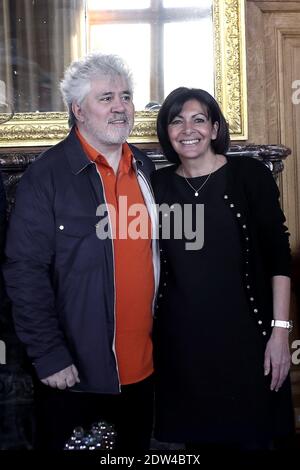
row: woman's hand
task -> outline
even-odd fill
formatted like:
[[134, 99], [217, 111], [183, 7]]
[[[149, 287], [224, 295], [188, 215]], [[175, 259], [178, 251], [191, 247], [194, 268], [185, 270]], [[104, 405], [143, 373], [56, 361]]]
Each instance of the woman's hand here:
[[270, 388], [272, 390], [278, 391], [282, 385], [288, 374], [290, 368], [291, 362], [291, 357], [289, 347], [288, 330], [281, 328], [274, 327], [270, 338], [267, 344], [265, 352], [264, 367], [265, 375], [268, 375], [271, 371], [272, 377]]

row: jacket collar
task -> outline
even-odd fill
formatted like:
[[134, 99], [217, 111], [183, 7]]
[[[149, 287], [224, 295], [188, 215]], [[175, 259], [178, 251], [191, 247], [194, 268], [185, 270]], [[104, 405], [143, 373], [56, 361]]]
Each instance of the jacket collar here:
[[76, 127], [72, 127], [71, 131], [64, 141], [64, 150], [66, 154], [73, 174], [77, 175], [88, 166], [94, 164], [89, 159], [83, 150], [81, 145], [76, 135], [75, 128]]
[[[93, 162], [88, 158], [83, 149], [76, 135], [75, 127], [72, 127], [71, 131], [64, 141], [64, 150], [66, 154], [73, 174], [77, 175], [88, 166], [93, 165]], [[133, 153], [133, 168], [137, 171], [138, 167], [143, 166], [144, 162], [137, 153], [137, 149], [133, 146], [129, 145]]]

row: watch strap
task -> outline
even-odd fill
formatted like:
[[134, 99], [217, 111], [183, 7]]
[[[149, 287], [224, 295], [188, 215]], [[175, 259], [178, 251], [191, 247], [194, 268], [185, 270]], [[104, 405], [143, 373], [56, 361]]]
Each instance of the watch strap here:
[[293, 322], [289, 320], [290, 321], [278, 320], [272, 320], [271, 322], [271, 326], [273, 327], [277, 327], [289, 329], [289, 331], [291, 331], [293, 326]]

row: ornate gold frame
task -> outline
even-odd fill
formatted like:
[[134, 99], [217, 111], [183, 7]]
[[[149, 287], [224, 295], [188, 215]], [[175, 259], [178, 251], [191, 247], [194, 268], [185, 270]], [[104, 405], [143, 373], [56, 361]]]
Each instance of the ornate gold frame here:
[[[247, 140], [247, 112], [245, 35], [245, 19], [244, 0], [214, 0], [213, 12], [215, 49], [215, 95], [229, 123], [232, 140]], [[54, 144], [66, 136], [68, 129], [66, 113], [57, 112], [37, 113], [17, 113], [12, 120], [0, 126], [0, 147], [48, 146]], [[136, 143], [157, 143], [156, 130], [156, 112], [141, 111], [136, 113], [135, 125], [129, 141]]]

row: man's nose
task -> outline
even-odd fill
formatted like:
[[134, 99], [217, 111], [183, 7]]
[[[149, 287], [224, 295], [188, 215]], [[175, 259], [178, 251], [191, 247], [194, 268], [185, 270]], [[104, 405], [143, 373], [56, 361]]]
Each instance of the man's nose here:
[[123, 99], [121, 97], [117, 97], [113, 100], [112, 105], [112, 111], [115, 112], [124, 112], [125, 108]]

